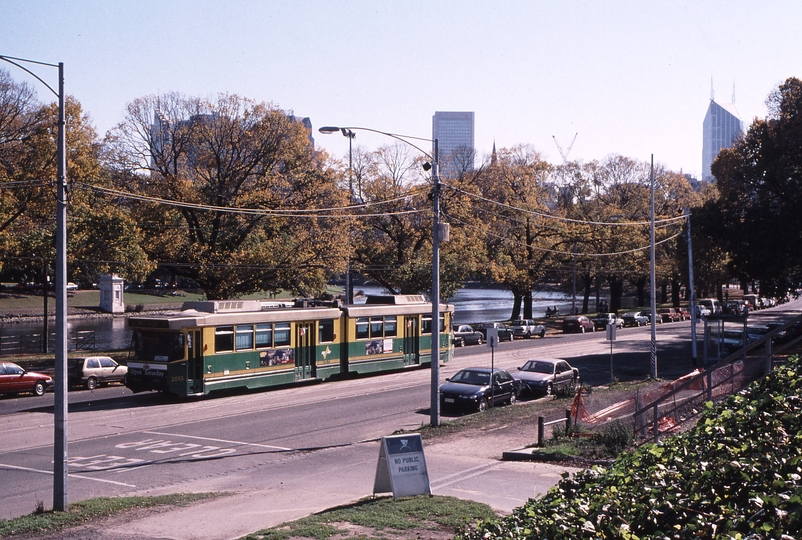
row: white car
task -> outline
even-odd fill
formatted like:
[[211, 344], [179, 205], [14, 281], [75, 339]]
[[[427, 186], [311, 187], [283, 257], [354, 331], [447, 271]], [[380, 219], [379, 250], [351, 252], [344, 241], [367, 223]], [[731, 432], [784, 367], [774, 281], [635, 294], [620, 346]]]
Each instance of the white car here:
[[68, 282], [65, 287], [67, 291], [71, 291], [78, 290], [79, 288], [77, 284], [73, 282]]

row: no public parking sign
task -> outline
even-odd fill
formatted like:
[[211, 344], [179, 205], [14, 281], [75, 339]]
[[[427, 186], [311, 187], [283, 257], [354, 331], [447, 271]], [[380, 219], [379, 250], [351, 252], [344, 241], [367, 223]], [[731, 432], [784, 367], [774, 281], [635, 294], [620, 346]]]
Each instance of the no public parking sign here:
[[380, 452], [375, 479], [373, 493], [393, 492], [394, 499], [401, 497], [426, 494], [431, 495], [430, 485], [420, 433], [404, 435], [382, 437]]

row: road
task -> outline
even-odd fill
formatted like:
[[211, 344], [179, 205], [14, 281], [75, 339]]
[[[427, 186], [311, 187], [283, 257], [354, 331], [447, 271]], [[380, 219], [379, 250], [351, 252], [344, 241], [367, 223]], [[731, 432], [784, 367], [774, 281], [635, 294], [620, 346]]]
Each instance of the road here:
[[[102, 496], [220, 490], [262, 494], [282, 517], [302, 515], [371, 494], [378, 454], [377, 439], [401, 429], [415, 429], [429, 422], [430, 371], [423, 369], [327, 383], [235, 394], [196, 400], [174, 400], [152, 393], [134, 395], [121, 386], [70, 392], [69, 437], [69, 501]], [[53, 438], [53, 394], [42, 397], [0, 398], [0, 519], [31, 513], [39, 500], [49, 507], [52, 501]], [[557, 482], [559, 472], [548, 466], [504, 464], [451, 451], [432, 455], [432, 489], [439, 494], [451, 494], [484, 502], [508, 511]], [[512, 370], [531, 357], [561, 357], [580, 368], [585, 383], [597, 386], [611, 381], [611, 349], [603, 331], [581, 335], [550, 334], [544, 339], [519, 340], [500, 344], [493, 352], [485, 345], [457, 349], [454, 361], [441, 367], [441, 378], [448, 377], [462, 367], [493, 364]], [[650, 328], [619, 329], [612, 350], [612, 376], [620, 380], [641, 379], [649, 375]], [[659, 376], [672, 379], [691, 370], [688, 322], [657, 325]]]

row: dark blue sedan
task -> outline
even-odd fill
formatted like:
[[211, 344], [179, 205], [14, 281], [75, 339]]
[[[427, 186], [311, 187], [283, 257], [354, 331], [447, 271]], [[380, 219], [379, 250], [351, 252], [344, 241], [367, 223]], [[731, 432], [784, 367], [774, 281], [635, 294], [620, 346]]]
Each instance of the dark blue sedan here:
[[474, 367], [460, 370], [444, 384], [440, 386], [440, 404], [442, 409], [454, 409], [483, 411], [491, 406], [516, 403], [518, 393], [518, 384], [506, 370], [497, 368], [492, 370], [485, 367]]

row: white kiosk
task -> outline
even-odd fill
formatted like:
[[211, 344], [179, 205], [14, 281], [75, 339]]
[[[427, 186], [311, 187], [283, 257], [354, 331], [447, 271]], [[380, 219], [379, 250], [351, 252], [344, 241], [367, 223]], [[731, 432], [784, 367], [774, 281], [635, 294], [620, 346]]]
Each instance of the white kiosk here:
[[106, 275], [100, 276], [99, 284], [100, 290], [100, 309], [109, 313], [117, 314], [125, 312], [125, 307], [123, 297], [124, 280], [115, 274], [110, 276]]

